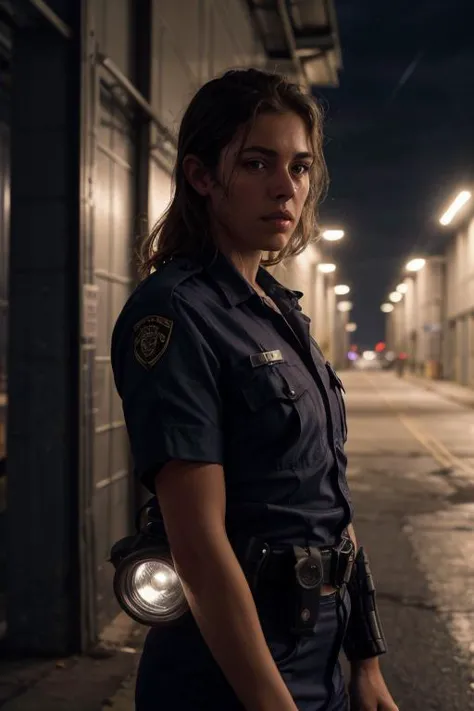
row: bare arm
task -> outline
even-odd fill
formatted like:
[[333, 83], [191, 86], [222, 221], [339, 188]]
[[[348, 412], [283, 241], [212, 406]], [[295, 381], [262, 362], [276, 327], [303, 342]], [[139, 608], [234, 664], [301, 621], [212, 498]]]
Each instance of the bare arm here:
[[298, 711], [271, 655], [261, 628], [254, 601], [245, 577], [225, 532], [225, 490], [223, 468], [219, 465], [173, 461], [164, 466], [156, 478], [156, 491], [176, 568], [182, 582], [191, 611], [212, 654], [247, 711]]

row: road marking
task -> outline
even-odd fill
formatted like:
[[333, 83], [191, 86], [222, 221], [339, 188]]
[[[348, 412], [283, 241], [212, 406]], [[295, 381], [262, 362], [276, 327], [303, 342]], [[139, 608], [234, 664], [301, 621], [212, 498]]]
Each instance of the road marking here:
[[410, 433], [431, 455], [434, 459], [444, 467], [459, 470], [470, 477], [474, 477], [474, 468], [456, 456], [439, 440], [434, 435], [430, 434], [421, 428], [415, 419], [401, 414], [391, 400], [387, 397], [385, 393], [376, 386], [369, 376], [365, 375], [366, 379], [387, 405], [395, 414], [400, 421]]

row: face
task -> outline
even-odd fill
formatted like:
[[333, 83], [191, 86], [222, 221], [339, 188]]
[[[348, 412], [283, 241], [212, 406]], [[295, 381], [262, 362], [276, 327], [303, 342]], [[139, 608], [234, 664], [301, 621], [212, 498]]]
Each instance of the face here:
[[234, 139], [222, 152], [218, 168], [218, 181], [212, 181], [209, 185], [208, 195], [212, 221], [216, 240], [241, 252], [258, 251], [279, 251], [285, 247], [298, 224], [310, 187], [310, 170], [313, 160], [311, 145], [305, 124], [299, 116], [291, 112], [283, 114], [263, 114], [258, 116], [242, 147], [242, 134], [236, 135]]

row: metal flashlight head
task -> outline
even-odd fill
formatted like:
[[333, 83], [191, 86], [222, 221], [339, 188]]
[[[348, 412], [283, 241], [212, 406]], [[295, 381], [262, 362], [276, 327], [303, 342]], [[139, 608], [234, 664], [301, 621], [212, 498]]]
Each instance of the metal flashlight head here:
[[136, 536], [130, 536], [119, 541], [113, 546], [110, 559], [115, 568], [113, 587], [118, 602], [127, 615], [139, 623], [150, 626], [169, 624], [181, 618], [189, 609], [181, 582], [176, 572], [169, 549], [150, 533], [151, 528], [147, 526]]

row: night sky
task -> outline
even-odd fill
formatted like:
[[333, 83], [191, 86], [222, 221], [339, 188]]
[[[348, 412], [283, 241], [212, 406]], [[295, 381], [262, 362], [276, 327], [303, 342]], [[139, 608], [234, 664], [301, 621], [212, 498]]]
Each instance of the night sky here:
[[326, 109], [326, 153], [331, 179], [330, 191], [322, 208], [322, 224], [341, 226], [346, 230], [346, 239], [329, 247], [322, 242], [323, 249], [338, 265], [338, 281], [351, 284], [354, 309], [351, 319], [359, 325], [353, 341], [363, 347], [371, 347], [384, 336], [384, 318], [379, 306], [400, 280], [403, 266], [412, 255], [438, 252], [447, 235], [437, 222], [440, 214], [457, 192], [474, 178], [474, 0], [336, 0], [344, 67], [338, 88], [317, 93]]

